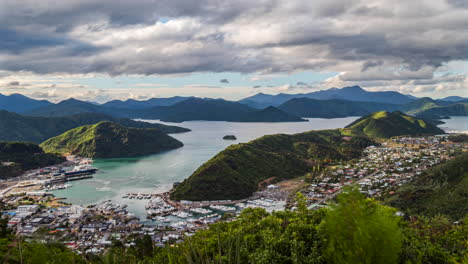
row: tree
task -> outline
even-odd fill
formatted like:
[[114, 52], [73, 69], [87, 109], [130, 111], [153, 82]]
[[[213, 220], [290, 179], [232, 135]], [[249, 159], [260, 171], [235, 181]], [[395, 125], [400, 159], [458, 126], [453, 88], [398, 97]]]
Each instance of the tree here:
[[396, 214], [396, 209], [380, 205], [378, 202], [371, 199], [366, 199], [360, 192], [356, 186], [346, 190], [337, 197], [338, 203], [332, 206], [326, 215], [319, 229], [325, 240], [325, 245], [324, 255], [329, 263], [396, 263], [402, 246], [402, 233], [399, 224], [401, 219]]

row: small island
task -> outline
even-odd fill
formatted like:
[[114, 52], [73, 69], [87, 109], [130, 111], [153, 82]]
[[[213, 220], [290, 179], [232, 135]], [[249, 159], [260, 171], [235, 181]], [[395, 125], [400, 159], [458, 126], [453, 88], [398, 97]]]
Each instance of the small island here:
[[222, 138], [225, 140], [237, 140], [236, 136], [232, 135], [226, 135]]

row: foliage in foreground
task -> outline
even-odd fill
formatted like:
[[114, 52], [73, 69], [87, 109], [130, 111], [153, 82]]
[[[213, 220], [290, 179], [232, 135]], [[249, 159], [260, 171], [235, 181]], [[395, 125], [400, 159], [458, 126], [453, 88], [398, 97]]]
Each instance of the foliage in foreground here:
[[169, 263], [173, 264], [210, 263], [358, 263], [467, 263], [468, 217], [455, 226], [446, 218], [442, 216], [432, 218], [414, 217], [406, 221], [396, 215], [396, 209], [382, 205], [377, 201], [364, 198], [357, 190], [353, 189], [341, 195], [337, 204], [328, 209], [313, 211], [306, 209], [304, 199], [298, 195], [298, 210], [268, 213], [261, 209], [247, 209], [234, 221], [217, 223], [204, 230], [198, 231], [194, 236], [185, 238], [185, 242], [161, 248], [153, 247], [150, 236], [145, 236], [136, 240], [136, 246], [125, 248], [119, 241], [104, 256], [89, 256], [81, 257], [63, 247], [63, 245], [51, 244], [23, 243], [20, 251], [18, 244], [18, 239], [14, 239], [0, 228], [0, 258], [7, 263], [20, 263], [21, 255], [25, 263]]

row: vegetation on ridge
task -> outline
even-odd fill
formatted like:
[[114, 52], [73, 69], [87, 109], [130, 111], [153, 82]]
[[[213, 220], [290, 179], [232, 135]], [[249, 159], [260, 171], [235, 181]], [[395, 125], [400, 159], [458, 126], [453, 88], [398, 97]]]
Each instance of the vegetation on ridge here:
[[41, 147], [47, 152], [64, 154], [69, 153], [85, 157], [98, 158], [103, 158], [126, 157], [153, 154], [163, 151], [178, 148], [184, 146], [181, 142], [167, 135], [156, 129], [127, 128], [111, 122], [104, 121], [93, 125], [82, 126], [68, 131], [56, 137], [50, 139], [41, 144]]
[[27, 142], [0, 142], [0, 179], [18, 176], [25, 171], [57, 164], [66, 161], [62, 156], [48, 153], [44, 153], [42, 148], [35, 144]]
[[414, 179], [412, 182], [403, 186], [397, 190], [395, 195], [391, 196], [386, 202], [391, 205], [411, 214], [420, 214], [430, 216], [434, 216], [441, 214], [448, 216], [454, 221], [463, 218], [468, 211], [468, 153], [464, 153], [451, 160], [428, 170]]
[[341, 130], [322, 130], [290, 135], [281, 134], [265, 136], [247, 143], [232, 145], [204, 164], [188, 178], [173, 190], [171, 197], [177, 200], [210, 200], [246, 198], [258, 189], [258, 184], [264, 180], [277, 181], [302, 176], [311, 170], [313, 165], [331, 161], [346, 160], [359, 157], [363, 148], [374, 143], [365, 136], [352, 135], [352, 136], [343, 135]]
[[366, 134], [367, 135], [372, 137], [387, 138], [395, 136], [410, 135], [416, 136], [419, 135], [425, 135], [442, 134], [446, 132], [436, 126], [421, 119], [415, 118], [397, 111], [393, 112], [379, 111], [380, 112], [375, 112], [360, 118], [347, 126], [345, 128]]

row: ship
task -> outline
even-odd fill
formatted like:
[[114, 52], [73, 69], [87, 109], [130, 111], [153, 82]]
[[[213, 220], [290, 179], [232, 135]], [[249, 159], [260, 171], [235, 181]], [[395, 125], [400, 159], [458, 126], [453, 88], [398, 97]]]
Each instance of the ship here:
[[78, 165], [80, 166], [76, 166], [70, 171], [64, 172], [64, 176], [68, 178], [71, 177], [82, 176], [86, 175], [90, 175], [96, 173], [97, 169], [91, 166], [87, 165]]

